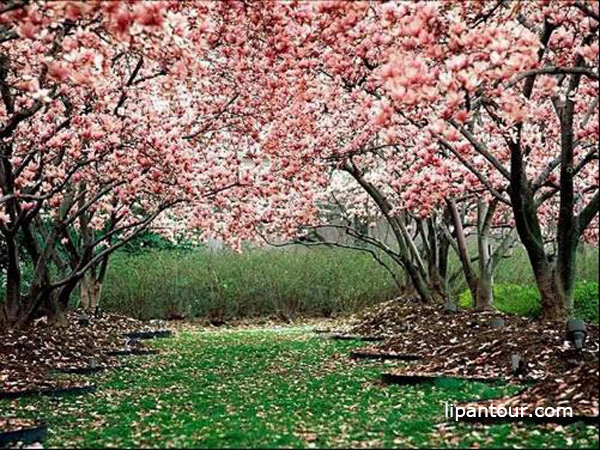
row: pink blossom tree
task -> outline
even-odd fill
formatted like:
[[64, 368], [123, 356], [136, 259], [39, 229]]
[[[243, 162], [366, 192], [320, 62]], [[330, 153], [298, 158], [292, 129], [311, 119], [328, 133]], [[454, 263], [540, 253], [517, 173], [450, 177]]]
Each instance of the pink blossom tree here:
[[[161, 216], [182, 228], [225, 239], [236, 245], [267, 234], [291, 237], [321, 226], [332, 199], [343, 214], [343, 228], [401, 265], [421, 299], [429, 301], [448, 297], [448, 251], [456, 250], [464, 276], [479, 309], [490, 307], [493, 268], [512, 242], [510, 230], [514, 226], [529, 256], [547, 319], [562, 317], [571, 307], [576, 250], [581, 239], [597, 239], [592, 225], [598, 214], [598, 8], [594, 2], [577, 0], [561, 2], [273, 2], [266, 5], [241, 2], [10, 2], [0, 10], [0, 151], [0, 226], [6, 247], [8, 279], [3, 321], [22, 324], [42, 310], [62, 311], [80, 280], [86, 303], [94, 304], [110, 254]], [[394, 234], [393, 247], [359, 231], [348, 220], [382, 216]], [[20, 249], [34, 266], [34, 282], [23, 296]], [[467, 247], [467, 236], [473, 232], [477, 241], [477, 270]], [[332, 188], [340, 172], [350, 181], [339, 193]]]
[[[220, 5], [142, 2], [135, 5], [113, 2], [84, 3], [80, 2], [17, 2], [1, 10], [2, 31], [0, 83], [3, 103], [0, 111], [2, 158], [0, 185], [2, 189], [0, 225], [7, 250], [7, 288], [1, 320], [11, 326], [23, 326], [38, 314], [48, 314], [54, 319], [60, 319], [76, 286], [82, 281], [82, 298], [88, 306], [95, 306], [110, 254], [151, 225], [159, 215], [184, 203], [207, 210], [218, 195], [241, 184], [239, 166], [226, 145], [249, 132], [245, 123], [233, 120], [228, 129], [223, 120], [235, 94], [235, 81], [217, 72], [227, 66], [212, 57], [213, 49], [220, 45], [218, 24], [213, 24], [213, 16], [219, 17]], [[23, 255], [33, 267], [33, 277], [25, 294], [21, 273]], [[208, 229], [209, 217], [197, 218], [195, 224]]]
[[[410, 24], [421, 23], [419, 31], [403, 24], [402, 9], [392, 10], [392, 17], [409, 48], [419, 54], [411, 61], [396, 57], [381, 67], [380, 78], [395, 107], [411, 113], [411, 119], [432, 131], [426, 142], [436, 141], [459, 160], [486, 185], [497, 200], [510, 207], [519, 236], [528, 254], [541, 296], [544, 316], [549, 319], [561, 318], [572, 307], [576, 247], [598, 213], [598, 101], [598, 21], [597, 4], [580, 2], [527, 2], [509, 6], [497, 3], [487, 4], [429, 5], [411, 12]], [[475, 166], [476, 159], [482, 159], [495, 174], [492, 179]]]
[[[327, 3], [278, 4], [273, 8], [263, 40], [272, 42], [273, 49], [269, 56], [269, 71], [277, 74], [262, 84], [269, 87], [263, 93], [264, 102], [272, 105], [272, 118], [262, 146], [263, 153], [272, 154], [289, 165], [293, 175], [312, 181], [316, 187], [323, 184], [323, 175], [343, 171], [360, 187], [394, 232], [396, 243], [394, 249], [369, 237], [368, 242], [386, 253], [406, 270], [419, 296], [426, 301], [447, 297], [447, 252], [449, 244], [460, 250], [451, 234], [443, 231], [444, 226], [454, 228], [455, 224], [447, 208], [447, 200], [482, 194], [487, 188], [461, 162], [439, 152], [436, 145], [421, 145], [427, 134], [415, 122], [410, 120], [386, 98], [375, 68], [388, 62], [391, 40], [382, 40], [380, 36], [385, 27], [377, 16], [384, 13], [376, 3]], [[465, 265], [465, 273], [471, 275], [473, 291], [478, 287], [470, 263]], [[488, 296], [479, 303], [489, 308], [491, 288], [487, 288]], [[492, 258], [484, 258], [487, 262], [480, 267], [488, 274]], [[346, 224], [342, 227], [355, 237], [358, 231]], [[489, 213], [482, 231], [488, 230], [493, 214]], [[322, 194], [315, 197], [320, 202], [325, 201]], [[487, 274], [485, 286], [492, 284]], [[487, 248], [486, 239], [481, 238], [482, 245]], [[369, 204], [361, 199], [357, 204]]]
[[[303, 3], [288, 7], [279, 32], [272, 37], [280, 51], [279, 63], [272, 66], [287, 74], [296, 74], [300, 65], [306, 71], [293, 83], [303, 88], [294, 95], [307, 105], [303, 113], [304, 120], [323, 123], [322, 112], [339, 107], [357, 120], [335, 117], [314, 141], [351, 129], [345, 140], [331, 138], [339, 153], [351, 154], [386, 145], [400, 144], [419, 160], [417, 176], [404, 168], [397, 177], [408, 184], [405, 206], [417, 204], [425, 213], [441, 198], [451, 198], [454, 193], [442, 184], [430, 191], [417, 184], [418, 177], [451, 158], [459, 167], [471, 174], [473, 183], [462, 183], [460, 194], [482, 195], [482, 187], [488, 200], [509, 209], [521, 241], [527, 251], [540, 292], [545, 317], [551, 319], [563, 316], [571, 308], [576, 248], [581, 239], [596, 234], [588, 231], [598, 212], [598, 101], [598, 14], [595, 2], [566, 2], [477, 2]], [[376, 103], [378, 112], [375, 121], [369, 121], [367, 112]], [[355, 176], [365, 173], [357, 166]], [[315, 97], [326, 98], [323, 106]], [[347, 107], [350, 100], [358, 106]]]

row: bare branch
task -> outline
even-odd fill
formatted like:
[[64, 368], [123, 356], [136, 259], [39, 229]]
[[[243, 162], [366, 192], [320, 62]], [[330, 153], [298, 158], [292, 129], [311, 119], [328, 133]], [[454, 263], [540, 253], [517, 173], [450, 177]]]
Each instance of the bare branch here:
[[[40, 110], [44, 107], [45, 103], [40, 101], [36, 101], [31, 107], [21, 110], [13, 114], [4, 127], [0, 128], [0, 139], [8, 138], [12, 133], [18, 126], [21, 122], [31, 117]], [[58, 96], [55, 90], [48, 96], [52, 99], [54, 99]]]
[[507, 87], [512, 87], [520, 81], [526, 78], [533, 76], [545, 74], [546, 75], [554, 75], [577, 74], [584, 75], [592, 79], [597, 81], [600, 79], [598, 74], [588, 67], [568, 67], [549, 66], [538, 69], [536, 69], [523, 72], [514, 77], [511, 81], [508, 82]]
[[[309, 242], [298, 240], [286, 243], [272, 243], [263, 235], [259, 231], [255, 229], [258, 235], [269, 245], [275, 247], [284, 247], [292, 245], [302, 245], [310, 248], [311, 247], [323, 246], [334, 247], [356, 250], [368, 253], [389, 273], [398, 287], [403, 287], [392, 268], [373, 250], [365, 247], [358, 247], [331, 241]], [[401, 263], [395, 259], [393, 260], [399, 263]]]
[[0, 15], [4, 14], [11, 11], [22, 8], [26, 6], [28, 2], [28, 0], [22, 0], [18, 1], [6, 2], [5, 6], [1, 9], [0, 10]]
[[442, 145], [457, 157], [462, 164], [469, 169], [496, 198], [502, 202], [507, 205], [511, 204], [509, 199], [505, 198], [501, 193], [494, 188], [489, 180], [482, 174], [459, 153], [450, 143], [450, 142], [443, 138], [440, 138], [439, 141]]
[[120, 97], [115, 108], [113, 112], [114, 115], [119, 117], [118, 111], [123, 105], [127, 98], [127, 93], [126, 88], [132, 85], [135, 79], [142, 67], [144, 61], [142, 57], [140, 57], [137, 63], [124, 87]]
[[161, 206], [157, 210], [144, 220], [140, 221], [134, 225], [139, 227], [132, 234], [100, 252], [93, 257], [84, 265], [73, 271], [65, 278], [49, 286], [50, 291], [66, 285], [82, 277], [85, 272], [105, 257], [123, 246], [147, 228], [154, 219], [164, 211], [182, 200], [178, 200]]
[[587, 228], [591, 222], [598, 213], [599, 209], [599, 191], [597, 191], [589, 202], [583, 209], [577, 217], [576, 222], [578, 225], [578, 235], [581, 235]]
[[[592, 149], [573, 169], [573, 178], [588, 164], [592, 161], [598, 159], [598, 153], [597, 149]], [[536, 206], [540, 207], [539, 206], [551, 198], [560, 191], [559, 186], [552, 186], [552, 188], [542, 194], [541, 195], [536, 202]]]
[[457, 129], [462, 133], [473, 146], [475, 150], [487, 159], [507, 180], [510, 180], [510, 172], [491, 154], [483, 143], [478, 140], [471, 132], [461, 125], [454, 119], [450, 119], [449, 122]]

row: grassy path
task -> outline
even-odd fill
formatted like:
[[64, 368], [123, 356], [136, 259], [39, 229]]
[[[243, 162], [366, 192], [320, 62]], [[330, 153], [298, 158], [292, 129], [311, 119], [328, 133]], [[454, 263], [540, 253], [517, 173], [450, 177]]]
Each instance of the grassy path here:
[[46, 447], [361, 447], [470, 446], [475, 443], [493, 447], [583, 447], [598, 446], [597, 427], [575, 425], [567, 427], [519, 427], [508, 425], [475, 428], [468, 425], [444, 425], [444, 403], [495, 397], [512, 392], [515, 388], [486, 386], [478, 383], [442, 383], [437, 385], [406, 387], [380, 385], [377, 381], [384, 364], [373, 362], [354, 362], [345, 357], [348, 351], [361, 344], [328, 340], [310, 333], [309, 329], [284, 328], [209, 332], [181, 332], [176, 338], [157, 341], [153, 345], [162, 350], [162, 355], [123, 360], [127, 367], [95, 378], [100, 390], [92, 396], [51, 399], [25, 399], [14, 402], [0, 401], [0, 415], [45, 418], [51, 428]]

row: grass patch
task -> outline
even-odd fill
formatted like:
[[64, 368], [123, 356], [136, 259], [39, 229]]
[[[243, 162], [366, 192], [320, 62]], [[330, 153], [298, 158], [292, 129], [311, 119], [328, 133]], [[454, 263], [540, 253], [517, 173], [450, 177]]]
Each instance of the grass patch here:
[[[530, 317], [537, 317], [541, 312], [541, 307], [539, 293], [535, 285], [496, 284], [493, 289], [495, 306], [500, 311], [513, 314]], [[597, 282], [581, 281], [576, 283], [574, 291], [574, 305], [573, 312], [574, 316], [581, 318], [590, 323], [598, 324], [599, 317], [598, 302], [599, 291]], [[466, 290], [460, 296], [460, 305], [464, 308], [469, 308], [473, 306], [473, 302], [470, 291]]]
[[575, 425], [552, 429], [536, 426], [495, 425], [478, 429], [466, 424], [437, 427], [444, 422], [444, 403], [492, 398], [513, 393], [516, 387], [490, 386], [477, 383], [455, 382], [416, 386], [382, 386], [378, 381], [384, 364], [372, 362], [355, 362], [346, 357], [348, 351], [361, 345], [353, 342], [335, 341], [316, 336], [307, 329], [242, 330], [207, 332], [183, 332], [175, 338], [152, 342], [164, 352], [158, 356], [140, 358], [128, 363], [128, 367], [95, 378], [100, 387], [98, 393], [92, 396], [55, 399], [25, 399], [14, 402], [0, 402], [1, 416], [38, 417], [47, 419], [50, 431], [47, 447], [206, 447], [210, 448], [235, 447], [402, 447], [449, 447], [478, 445], [492, 447], [561, 447], [566, 446], [589, 447], [598, 445], [597, 427]]
[[[498, 284], [529, 285], [535, 285], [535, 279], [531, 265], [525, 249], [519, 245], [510, 252], [506, 258], [501, 259], [494, 274], [494, 281]], [[576, 259], [576, 281], [583, 281], [598, 282], [599, 278], [599, 249], [597, 245], [582, 244], [578, 247]], [[450, 252], [449, 263], [452, 268], [460, 268], [460, 263], [458, 257], [455, 252]], [[474, 242], [470, 240], [469, 245], [470, 254], [477, 255], [477, 249]], [[467, 286], [463, 276], [460, 280], [464, 290]]]

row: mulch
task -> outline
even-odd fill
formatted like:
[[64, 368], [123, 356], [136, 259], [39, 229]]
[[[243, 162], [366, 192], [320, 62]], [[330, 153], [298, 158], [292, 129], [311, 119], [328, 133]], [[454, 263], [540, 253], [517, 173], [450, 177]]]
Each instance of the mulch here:
[[[113, 314], [101, 313], [90, 317], [89, 324], [85, 325], [79, 323], [80, 312], [69, 312], [66, 327], [58, 329], [48, 327], [43, 321], [39, 321], [27, 329], [18, 331], [12, 330], [0, 331], [0, 392], [8, 393], [21, 391], [59, 389], [82, 386], [81, 381], [64, 378], [59, 380], [54, 377], [57, 371], [75, 371], [86, 368], [109, 368], [118, 365], [119, 360], [106, 354], [112, 350], [120, 350], [127, 347], [127, 340], [122, 335], [127, 332], [150, 331], [151, 327], [137, 320]], [[143, 344], [135, 341], [135, 349], [144, 349]]]
[[546, 408], [569, 407], [573, 409], [573, 417], [598, 417], [598, 366], [594, 369], [588, 365], [582, 365], [562, 377], [544, 381], [524, 390], [515, 396], [480, 402], [473, 402], [460, 405], [476, 407], [483, 406], [489, 407], [493, 405], [497, 407], [514, 408], [528, 405], [528, 410], [531, 414], [538, 407]]
[[[574, 414], [598, 416], [599, 344], [598, 325], [588, 325], [588, 335], [585, 348], [578, 352], [566, 338], [563, 323], [544, 323], [530, 319], [498, 312], [481, 312], [460, 311], [454, 314], [446, 314], [440, 305], [423, 306], [412, 300], [395, 300], [369, 310], [358, 317], [349, 332], [366, 335], [384, 335], [389, 337], [383, 343], [363, 350], [376, 352], [420, 355], [423, 359], [396, 373], [401, 374], [419, 373], [450, 377], [479, 377], [500, 378], [513, 382], [532, 385], [517, 396], [502, 401], [510, 401], [521, 406], [572, 406]], [[498, 325], [501, 318], [504, 325]]]

